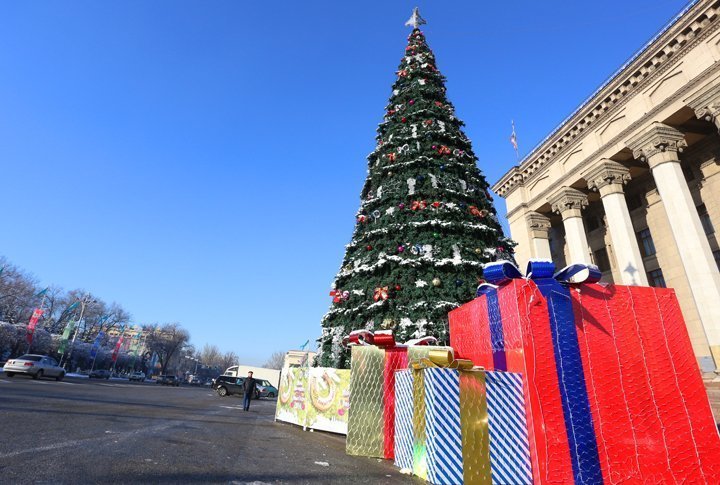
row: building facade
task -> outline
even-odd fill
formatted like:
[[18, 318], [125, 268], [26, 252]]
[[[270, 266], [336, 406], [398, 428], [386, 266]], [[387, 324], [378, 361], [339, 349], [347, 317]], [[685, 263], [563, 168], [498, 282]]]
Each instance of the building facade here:
[[709, 374], [720, 369], [720, 245], [720, 16], [720, 0], [699, 0], [689, 5], [539, 145], [495, 184], [492, 189], [506, 200], [511, 237], [518, 242], [516, 259], [523, 265], [531, 258], [552, 258], [558, 266], [576, 262], [594, 263], [602, 269], [604, 281], [630, 285], [668, 286], [675, 289], [701, 369]]

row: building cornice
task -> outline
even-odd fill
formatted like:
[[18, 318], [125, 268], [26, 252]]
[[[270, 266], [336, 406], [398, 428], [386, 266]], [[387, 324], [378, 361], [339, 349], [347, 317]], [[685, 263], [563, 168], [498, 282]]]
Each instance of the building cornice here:
[[704, 38], [720, 26], [720, 0], [701, 0], [685, 10], [663, 31], [649, 43], [629, 62], [614, 75], [572, 115], [556, 129], [518, 165], [505, 174], [491, 189], [503, 198], [529, 180], [543, 167], [581, 139], [585, 133], [599, 125], [608, 118], [621, 106], [643, 89], [647, 83], [666, 70]]
[[[576, 169], [580, 174], [587, 170], [591, 165], [597, 162], [602, 156], [606, 146], [613, 146], [619, 143], [623, 143], [640, 128], [648, 123], [648, 119], [652, 119], [655, 115], [663, 110], [671, 104], [684, 97], [701, 83], [705, 81], [710, 77], [716, 75], [720, 68], [720, 62], [716, 62], [676, 93], [669, 97], [649, 111], [646, 116], [632, 123], [611, 139], [602, 147], [589, 155], [577, 165]], [[575, 170], [558, 178], [552, 186], [544, 190], [527, 201], [523, 204], [524, 210], [543, 203], [548, 196], [557, 186], [574, 182], [578, 176]], [[522, 208], [518, 207], [509, 210], [506, 216], [509, 219]]]

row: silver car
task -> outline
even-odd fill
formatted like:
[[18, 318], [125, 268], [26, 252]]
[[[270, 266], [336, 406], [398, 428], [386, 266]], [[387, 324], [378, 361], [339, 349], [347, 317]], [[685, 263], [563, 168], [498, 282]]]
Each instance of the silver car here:
[[30, 375], [33, 379], [37, 379], [41, 377], [52, 377], [59, 381], [63, 379], [65, 375], [65, 370], [59, 366], [55, 359], [47, 356], [30, 354], [27, 354], [17, 358], [8, 360], [4, 366], [3, 371], [7, 377], [12, 377], [16, 374], [23, 374]]

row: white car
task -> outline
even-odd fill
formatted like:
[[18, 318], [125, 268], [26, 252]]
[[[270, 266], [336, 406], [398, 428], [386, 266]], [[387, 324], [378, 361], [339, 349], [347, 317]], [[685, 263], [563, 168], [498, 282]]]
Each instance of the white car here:
[[11, 378], [16, 374], [21, 374], [30, 375], [33, 379], [37, 379], [41, 377], [52, 377], [59, 381], [63, 379], [65, 375], [65, 370], [59, 366], [55, 359], [47, 356], [31, 354], [27, 354], [17, 358], [8, 360], [4, 366], [3, 371], [7, 377]]
[[146, 378], [146, 376], [144, 372], [134, 372], [128, 377], [129, 381], [135, 381], [144, 382]]

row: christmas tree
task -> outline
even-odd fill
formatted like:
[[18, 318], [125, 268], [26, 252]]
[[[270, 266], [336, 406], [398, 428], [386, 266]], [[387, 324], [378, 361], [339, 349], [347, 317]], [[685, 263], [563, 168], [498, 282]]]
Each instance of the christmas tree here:
[[368, 156], [369, 166], [368, 176], [362, 192], [355, 230], [331, 292], [332, 306], [322, 320], [323, 332], [320, 339], [319, 364], [324, 366], [347, 367], [349, 354], [341, 342], [353, 330], [392, 329], [398, 342], [429, 335], [437, 337], [440, 342], [448, 342], [447, 312], [474, 298], [484, 263], [498, 259], [512, 259], [513, 242], [504, 237], [488, 189], [488, 184], [478, 168], [470, 141], [462, 131], [464, 123], [456, 117], [454, 107], [446, 98], [445, 77], [436, 69], [435, 58], [418, 26], [424, 22], [416, 10], [408, 23], [413, 27], [397, 75], [383, 122], [378, 127], [376, 149]]

